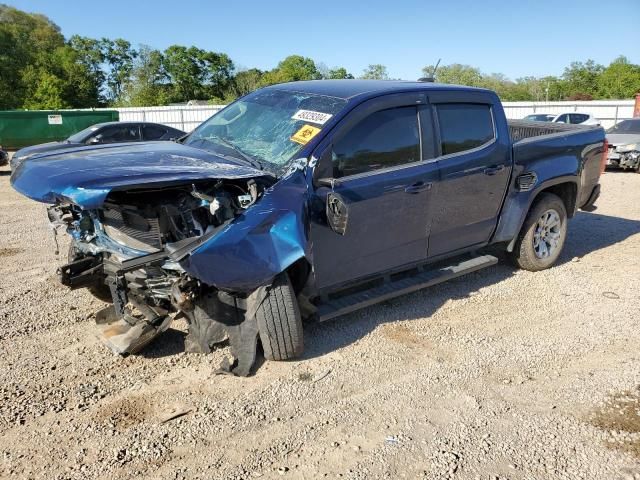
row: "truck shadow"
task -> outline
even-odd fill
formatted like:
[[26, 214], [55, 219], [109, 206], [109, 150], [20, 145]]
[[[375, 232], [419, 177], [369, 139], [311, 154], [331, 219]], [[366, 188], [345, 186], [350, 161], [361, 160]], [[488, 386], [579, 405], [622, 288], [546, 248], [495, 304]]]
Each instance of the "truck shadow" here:
[[[504, 253], [497, 253], [501, 263], [492, 267], [437, 285], [433, 287], [369, 307], [363, 310], [325, 323], [305, 325], [305, 353], [303, 359], [315, 358], [340, 349], [358, 341], [380, 326], [389, 323], [428, 317], [432, 315], [448, 301], [468, 298], [484, 287], [498, 283], [514, 275], [516, 271]], [[568, 238], [558, 264], [560, 265], [598, 250], [618, 243], [635, 234], [640, 233], [640, 221], [592, 213], [580, 212], [570, 221]], [[170, 328], [159, 338], [138, 354], [147, 358], [161, 358], [175, 355], [184, 351], [185, 332]], [[253, 371], [260, 369], [261, 362], [257, 362]]]
[[145, 358], [154, 359], [173, 356], [185, 351], [185, 343], [186, 333], [174, 328], [169, 328], [158, 338], [137, 354]]
[[558, 264], [562, 264], [576, 257], [581, 257], [599, 249], [605, 248], [620, 242], [633, 235], [640, 233], [640, 221], [587, 212], [579, 212], [574, 218], [569, 221], [568, 238]]
[[[325, 323], [305, 325], [305, 359], [314, 358], [345, 347], [360, 340], [381, 325], [394, 322], [429, 317], [442, 307], [449, 300], [458, 300], [470, 297], [481, 288], [498, 283], [514, 275], [516, 269], [508, 263], [507, 255], [499, 254], [500, 263], [494, 266], [393, 300], [369, 307], [363, 310]], [[640, 221], [632, 220], [594, 213], [579, 212], [570, 222], [568, 238], [558, 264], [569, 262], [576, 257], [582, 257], [594, 251], [614, 245], [640, 232]]]

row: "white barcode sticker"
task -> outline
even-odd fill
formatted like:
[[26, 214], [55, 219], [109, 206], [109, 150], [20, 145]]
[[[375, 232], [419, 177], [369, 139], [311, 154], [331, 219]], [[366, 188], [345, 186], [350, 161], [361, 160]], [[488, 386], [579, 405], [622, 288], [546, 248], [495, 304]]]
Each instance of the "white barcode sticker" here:
[[332, 116], [332, 114], [327, 114], [327, 113], [305, 110], [298, 110], [291, 118], [295, 120], [299, 120], [313, 123], [321, 125], [325, 124]]

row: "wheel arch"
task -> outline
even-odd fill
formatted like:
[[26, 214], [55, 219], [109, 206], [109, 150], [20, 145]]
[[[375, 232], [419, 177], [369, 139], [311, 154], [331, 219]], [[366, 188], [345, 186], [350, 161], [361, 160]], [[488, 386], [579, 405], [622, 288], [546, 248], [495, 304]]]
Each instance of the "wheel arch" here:
[[296, 294], [300, 293], [306, 284], [312, 269], [310, 262], [308, 261], [306, 257], [301, 257], [284, 270], [289, 277], [294, 290]]
[[535, 203], [543, 193], [551, 193], [559, 197], [564, 203], [567, 213], [567, 218], [572, 218], [577, 210], [578, 184], [575, 176], [570, 176], [566, 177], [560, 177], [548, 180], [541, 184], [525, 198], [521, 198], [520, 201], [515, 200], [509, 204], [505, 205], [506, 210], [512, 210], [511, 212], [507, 211], [503, 216], [505, 221], [501, 217], [501, 222], [494, 238], [494, 243], [508, 241], [507, 251], [512, 252], [523, 224], [528, 214]]

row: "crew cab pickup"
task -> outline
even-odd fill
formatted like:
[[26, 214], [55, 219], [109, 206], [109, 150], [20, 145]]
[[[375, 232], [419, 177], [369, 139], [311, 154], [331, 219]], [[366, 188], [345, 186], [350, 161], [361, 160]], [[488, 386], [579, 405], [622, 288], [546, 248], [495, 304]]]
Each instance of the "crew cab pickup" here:
[[229, 105], [178, 142], [159, 142], [85, 147], [33, 157], [22, 163], [10, 178], [15, 189], [32, 199], [49, 204], [49, 219], [72, 235], [68, 263], [57, 270], [62, 283], [72, 288], [88, 288], [94, 295], [113, 304], [95, 315], [105, 343], [120, 354], [133, 353], [164, 330], [178, 314], [189, 320], [186, 350], [206, 352], [228, 337], [236, 361], [227, 368], [240, 375], [249, 374], [259, 339], [268, 360], [286, 360], [303, 353], [303, 319], [326, 320], [497, 263], [484, 247], [505, 249], [518, 267], [533, 271], [550, 268], [561, 254], [567, 233], [567, 221], [580, 209], [593, 210], [606, 153], [603, 128], [507, 120], [496, 93], [483, 89], [416, 82], [341, 80], [284, 83], [260, 89]]

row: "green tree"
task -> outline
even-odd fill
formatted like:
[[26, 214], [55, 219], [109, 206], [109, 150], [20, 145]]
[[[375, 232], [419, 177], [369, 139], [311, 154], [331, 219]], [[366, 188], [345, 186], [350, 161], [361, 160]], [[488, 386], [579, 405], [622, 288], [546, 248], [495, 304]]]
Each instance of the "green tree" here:
[[389, 77], [386, 66], [379, 64], [370, 64], [363, 72], [361, 79], [387, 80], [389, 79]]
[[42, 89], [47, 85], [51, 85], [51, 77], [40, 82], [37, 75], [34, 79], [34, 72], [43, 73], [52, 71], [54, 64], [51, 54], [58, 48], [64, 46], [64, 38], [58, 26], [42, 15], [26, 13], [15, 8], [0, 4], [0, 109], [7, 109], [18, 108], [25, 105], [28, 92], [34, 92], [37, 88], [34, 83], [29, 84], [24, 77], [29, 68], [28, 80], [42, 85]]
[[253, 91], [260, 87], [264, 73], [258, 69], [251, 69], [240, 71], [233, 77], [232, 83], [230, 89], [230, 95], [237, 98]]
[[332, 79], [354, 79], [354, 76], [350, 73], [343, 67], [336, 67], [330, 70], [329, 70], [327, 78]]
[[66, 45], [55, 50], [52, 55], [54, 66], [50, 72], [57, 76], [63, 82], [62, 87], [62, 95], [66, 103], [71, 106], [80, 108], [85, 107], [99, 107], [103, 102], [100, 92], [102, 81], [102, 76], [91, 70], [91, 67], [84, 63], [79, 52], [69, 45]]
[[147, 106], [164, 105], [170, 102], [171, 95], [169, 81], [169, 77], [164, 67], [164, 59], [163, 55], [160, 51], [145, 45], [141, 45], [138, 50], [138, 55], [135, 61], [130, 80], [126, 84], [119, 104], [126, 106]]
[[625, 56], [619, 56], [605, 69], [597, 79], [598, 89], [598, 95], [603, 98], [616, 99], [634, 98], [635, 94], [640, 93], [640, 65], [632, 64]]
[[164, 51], [164, 66], [173, 86], [173, 101], [184, 101], [224, 96], [231, 85], [234, 67], [233, 62], [226, 54], [207, 51], [194, 47], [187, 47], [176, 45], [172, 45]]
[[64, 100], [64, 92], [65, 84], [63, 80], [48, 72], [29, 69], [25, 76], [33, 80], [33, 88], [23, 106], [28, 109], [60, 109], [69, 108], [72, 106]]
[[602, 74], [604, 67], [590, 59], [585, 62], [572, 62], [569, 66], [565, 68], [562, 78], [566, 83], [566, 95], [568, 99], [587, 99], [596, 98], [598, 91], [598, 77]]
[[453, 64], [449, 65], [440, 66], [436, 71], [434, 76], [433, 72], [436, 66], [431, 65], [427, 66], [422, 69], [424, 76], [428, 77], [433, 75], [434, 78], [437, 83], [452, 84], [471, 86], [481, 86], [482, 84], [483, 76], [479, 69], [468, 65], [460, 64]]
[[317, 68], [314, 61], [310, 58], [297, 55], [290, 55], [280, 62], [276, 68], [263, 75], [262, 82], [263, 85], [268, 85], [295, 81], [310, 80], [314, 80], [322, 78], [320, 73]]
[[227, 54], [208, 51], [200, 51], [199, 54], [200, 61], [202, 62], [204, 75], [203, 79], [204, 91], [207, 97], [224, 97], [230, 86], [233, 77], [234, 65], [231, 59]]
[[105, 61], [105, 55], [101, 41], [94, 39], [77, 35], [73, 35], [67, 42], [68, 49], [74, 52], [74, 56], [70, 53], [68, 57], [72, 57], [74, 62], [82, 66], [82, 70], [87, 77], [86, 81], [90, 83], [96, 99], [94, 99], [85, 105], [87, 106], [97, 106], [95, 104], [104, 103], [101, 90], [105, 81], [106, 76], [102, 66]]
[[121, 97], [125, 84], [129, 83], [134, 66], [134, 61], [137, 56], [137, 52], [131, 46], [129, 41], [122, 39], [111, 40], [103, 37], [101, 44], [104, 60], [107, 65], [108, 69], [106, 76], [107, 98], [110, 102], [115, 102]]
[[172, 84], [173, 88], [173, 99], [176, 101], [186, 101], [199, 98], [204, 75], [203, 66], [199, 59], [199, 49], [193, 47], [189, 48], [178, 45], [172, 45], [164, 51], [164, 66]]

